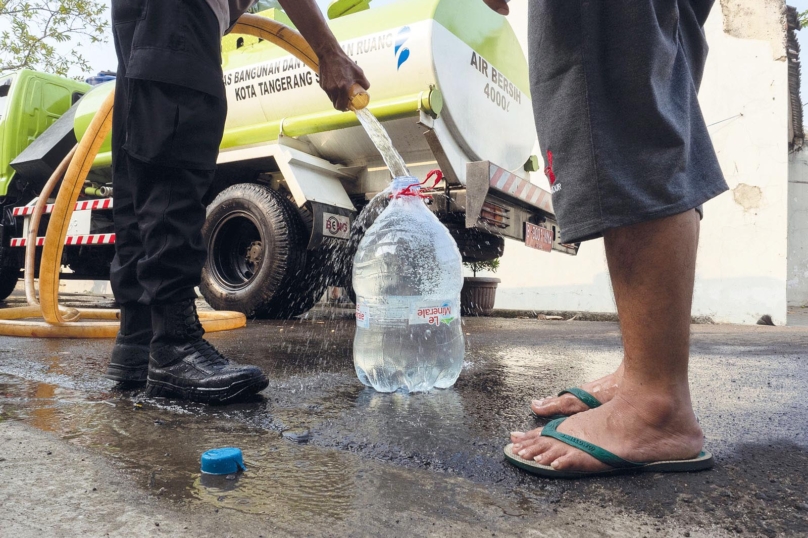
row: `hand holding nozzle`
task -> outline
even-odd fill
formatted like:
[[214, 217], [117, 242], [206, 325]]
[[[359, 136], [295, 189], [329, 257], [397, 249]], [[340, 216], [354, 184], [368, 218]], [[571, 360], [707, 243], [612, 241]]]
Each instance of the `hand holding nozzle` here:
[[366, 107], [369, 102], [369, 96], [366, 90], [370, 85], [361, 68], [340, 49], [330, 54], [320, 54], [320, 86], [330, 98], [336, 109], [341, 110], [358, 110]]

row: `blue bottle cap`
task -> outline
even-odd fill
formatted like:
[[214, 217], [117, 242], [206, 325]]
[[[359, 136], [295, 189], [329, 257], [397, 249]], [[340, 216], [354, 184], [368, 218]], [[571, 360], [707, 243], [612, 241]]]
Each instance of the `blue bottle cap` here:
[[243, 459], [242, 451], [238, 448], [227, 447], [208, 450], [201, 457], [201, 471], [206, 474], [221, 475], [234, 474], [240, 470], [246, 470]]

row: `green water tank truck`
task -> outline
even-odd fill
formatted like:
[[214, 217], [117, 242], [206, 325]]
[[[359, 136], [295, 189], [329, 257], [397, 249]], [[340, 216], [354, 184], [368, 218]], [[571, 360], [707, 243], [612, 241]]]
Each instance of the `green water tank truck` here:
[[[280, 48], [250, 36], [228, 35], [223, 40], [223, 70], [229, 108], [215, 182], [207, 196], [208, 216], [203, 232], [209, 250], [200, 291], [214, 308], [241, 311], [250, 316], [289, 317], [308, 311], [330, 286], [350, 286], [352, 223], [361, 209], [391, 181], [389, 172], [352, 112], [336, 112], [317, 84], [317, 75]], [[349, 10], [330, 9], [331, 27], [344, 49], [365, 71], [372, 84], [370, 109], [382, 122], [414, 175], [423, 178], [435, 168], [445, 176], [429, 206], [452, 232], [466, 261], [487, 261], [502, 255], [506, 237], [542, 250], [576, 254], [578, 245], [560, 244], [549, 193], [528, 181], [539, 160], [531, 155], [535, 139], [525, 57], [509, 22], [477, 0], [400, 0], [374, 9], [361, 2]], [[63, 156], [84, 134], [100, 102], [114, 87], [114, 81], [95, 86], [24, 69], [0, 79], [0, 299], [9, 296], [21, 275], [28, 220], [40, 190]], [[63, 261], [66, 279], [107, 279], [114, 250], [110, 143], [108, 139], [99, 152], [70, 226]], [[292, 25], [282, 11], [272, 9], [259, 14]]]

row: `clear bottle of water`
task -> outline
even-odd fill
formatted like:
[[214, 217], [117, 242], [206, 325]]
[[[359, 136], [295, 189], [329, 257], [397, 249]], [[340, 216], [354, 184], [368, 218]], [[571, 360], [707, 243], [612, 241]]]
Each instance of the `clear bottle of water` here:
[[435, 388], [448, 388], [454, 384], [462, 369], [465, 348], [460, 316], [460, 294], [463, 282], [461, 257], [456, 244], [446, 228], [425, 205], [420, 195], [418, 181], [410, 176], [394, 179], [390, 204], [367, 231], [358, 248], [354, 261], [353, 284], [357, 299], [357, 328], [354, 344], [354, 361], [357, 374], [362, 382], [380, 392], [391, 392], [401, 389], [412, 392], [426, 391]]

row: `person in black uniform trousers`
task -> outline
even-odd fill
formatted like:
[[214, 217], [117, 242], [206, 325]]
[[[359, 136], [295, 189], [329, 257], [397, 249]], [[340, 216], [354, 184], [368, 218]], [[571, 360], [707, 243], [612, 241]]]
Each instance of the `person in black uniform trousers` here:
[[[259, 367], [234, 365], [203, 338], [204, 331], [196, 313], [194, 288], [199, 284], [206, 253], [201, 233], [206, 213], [202, 200], [212, 182], [227, 111], [221, 64], [221, 36], [253, 2], [249, 0], [111, 0], [113, 34], [118, 63], [112, 135], [114, 218], [117, 251], [111, 267], [111, 282], [115, 298], [121, 306], [121, 328], [113, 349], [106, 377], [127, 384], [147, 382], [147, 396], [175, 396], [214, 404], [262, 391], [269, 382]], [[285, 10], [318, 55], [320, 62], [320, 84], [338, 109], [347, 110], [350, 88], [357, 83], [366, 88], [370, 86], [360, 68], [344, 53], [328, 27], [314, 0], [283, 0]]]

